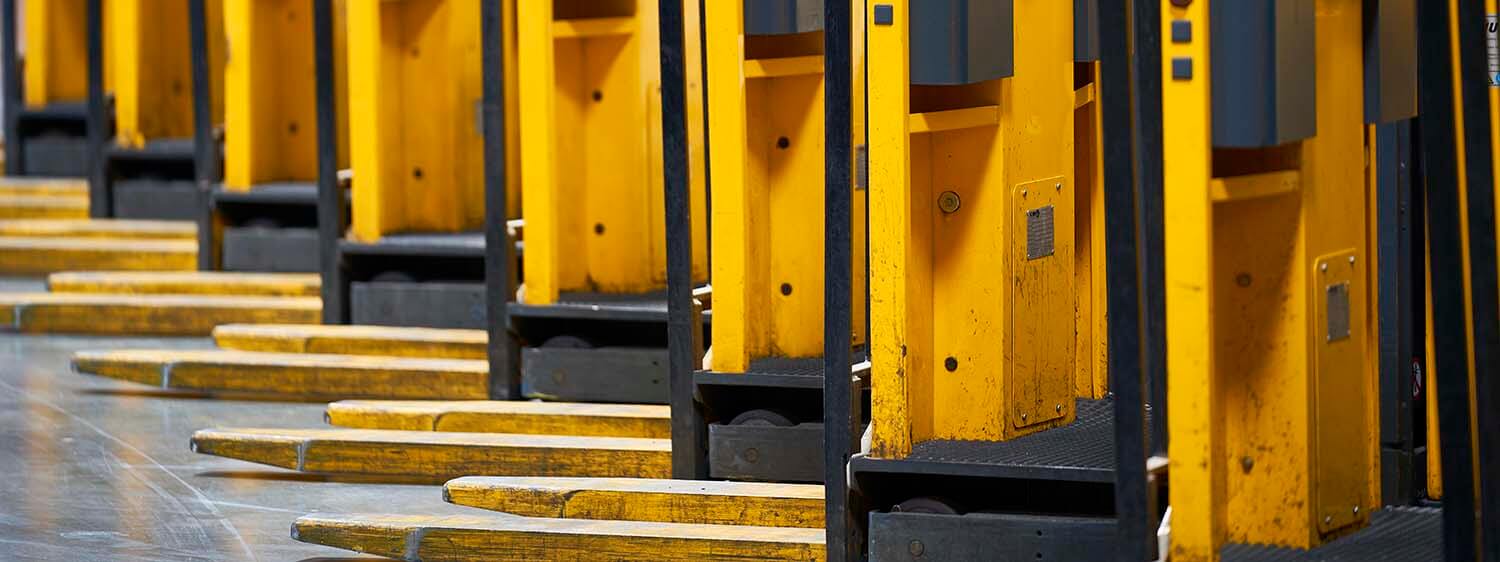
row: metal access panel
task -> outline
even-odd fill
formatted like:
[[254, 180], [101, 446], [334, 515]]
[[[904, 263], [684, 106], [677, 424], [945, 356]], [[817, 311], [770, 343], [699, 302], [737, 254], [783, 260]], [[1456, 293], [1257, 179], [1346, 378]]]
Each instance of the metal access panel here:
[[1368, 332], [1362, 306], [1357, 308], [1351, 304], [1366, 302], [1363, 261], [1352, 250], [1321, 256], [1314, 262], [1312, 290], [1316, 323], [1311, 335], [1315, 359], [1314, 383], [1315, 387], [1315, 444], [1313, 489], [1318, 530], [1324, 534], [1365, 521], [1370, 514], [1360, 509], [1370, 488], [1371, 460], [1364, 448], [1368, 437], [1363, 423], [1368, 405], [1365, 362], [1362, 343]]
[[27, 175], [65, 177], [83, 177], [89, 174], [89, 152], [86, 138], [74, 136], [48, 136], [27, 137], [22, 144], [24, 168], [23, 173]]
[[1416, 63], [1417, 44], [1416, 19], [1416, 0], [1364, 0], [1365, 26], [1364, 35], [1365, 61], [1365, 118], [1367, 123], [1386, 123], [1415, 117], [1417, 112]]
[[955, 515], [893, 512], [871, 514], [869, 524], [869, 561], [874, 562], [927, 560], [1060, 561], [1117, 559], [1116, 522], [1111, 518], [979, 513]]
[[823, 0], [745, 0], [744, 5], [745, 31], [746, 35], [780, 35], [822, 31], [824, 22]]
[[318, 230], [311, 228], [283, 228], [229, 227], [224, 230], [222, 240], [222, 264], [225, 271], [284, 272], [320, 272]]
[[667, 349], [656, 348], [618, 347], [583, 348], [551, 347], [523, 348], [521, 357], [522, 395], [528, 398], [575, 402], [606, 402], [667, 404], [669, 398]]
[[1097, 62], [1099, 57], [1098, 0], [1074, 0], [1074, 62]]
[[823, 425], [819, 423], [805, 423], [787, 427], [764, 425], [709, 424], [709, 449], [710, 477], [717, 479], [786, 482], [822, 482], [824, 478], [823, 443]]
[[1009, 353], [1011, 371], [1006, 378], [1010, 422], [1018, 429], [1051, 422], [1072, 414], [1074, 388], [1071, 376], [1058, 376], [1073, 373], [1075, 365], [1074, 266], [1074, 194], [1065, 177], [1056, 177], [1014, 186], [1012, 193], [1010, 252], [1013, 280], [1007, 281], [1011, 343]]
[[1316, 134], [1315, 2], [1311, 0], [1266, 0], [1262, 1], [1223, 1], [1210, 3], [1213, 146], [1230, 148], [1255, 148], [1275, 146], [1310, 138]]
[[350, 303], [352, 322], [358, 325], [371, 325], [474, 329], [486, 328], [485, 289], [484, 283], [472, 282], [439, 283], [435, 282], [355, 282], [351, 284]]
[[910, 3], [910, 78], [913, 85], [963, 85], [1012, 76], [1014, 71], [1013, 0], [925, 0]]
[[201, 194], [192, 181], [181, 180], [129, 179], [116, 181], [113, 186], [113, 199], [114, 217], [123, 219], [188, 220], [196, 220], [200, 213], [199, 206], [203, 204]]

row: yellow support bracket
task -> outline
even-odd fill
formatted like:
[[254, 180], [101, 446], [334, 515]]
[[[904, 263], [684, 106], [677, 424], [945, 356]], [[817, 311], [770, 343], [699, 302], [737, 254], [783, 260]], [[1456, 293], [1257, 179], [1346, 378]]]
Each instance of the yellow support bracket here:
[[[187, 3], [156, 0], [106, 0], [105, 53], [112, 71], [112, 88], [114, 95], [116, 141], [121, 147], [140, 148], [150, 140], [191, 138], [193, 134], [193, 99]], [[224, 115], [224, 67], [228, 56], [224, 31], [223, 0], [207, 0], [206, 9], [211, 81], [213, 122], [221, 123]]]

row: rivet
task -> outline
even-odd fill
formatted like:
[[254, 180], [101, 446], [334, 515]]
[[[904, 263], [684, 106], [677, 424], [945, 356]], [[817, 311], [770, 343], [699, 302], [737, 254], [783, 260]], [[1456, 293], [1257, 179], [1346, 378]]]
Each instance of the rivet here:
[[1025, 413], [1022, 413], [1020, 417], [1024, 422], [1028, 417], [1029, 416]]
[[1056, 405], [1055, 409], [1057, 413], [1061, 413], [1063, 409], [1062, 405], [1060, 403]]
[[1062, 187], [1062, 182], [1061, 184], [1060, 182], [1055, 184], [1055, 190], [1060, 191]]
[[908, 550], [912, 557], [921, 557], [925, 551], [925, 546], [919, 539], [910, 541]]
[[1353, 514], [1357, 516], [1360, 512], [1360, 507], [1356, 505], [1352, 508]]
[[1324, 263], [1320, 264], [1320, 271], [1323, 272], [1327, 272], [1328, 268], [1328, 264], [1327, 263]]
[[1022, 194], [1023, 197], [1027, 197], [1028, 195], [1028, 190], [1023, 190], [1021, 194]]
[[1356, 257], [1354, 256], [1349, 256], [1348, 261], [1351, 266], [1355, 264], [1356, 262]]
[[945, 191], [940, 195], [938, 203], [940, 210], [947, 215], [955, 212], [961, 208], [961, 199], [957, 193], [952, 191]]
[[1324, 521], [1325, 524], [1331, 524], [1332, 522], [1332, 517], [1330, 516], [1325, 516]]

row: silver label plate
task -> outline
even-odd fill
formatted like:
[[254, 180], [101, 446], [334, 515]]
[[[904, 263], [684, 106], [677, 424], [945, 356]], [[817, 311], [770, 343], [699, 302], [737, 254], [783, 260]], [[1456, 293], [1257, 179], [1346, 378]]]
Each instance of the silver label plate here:
[[1026, 211], [1027, 223], [1027, 260], [1033, 260], [1054, 255], [1054, 206], [1048, 205]]
[[1326, 286], [1326, 298], [1327, 340], [1329, 343], [1349, 338], [1351, 334], [1350, 315], [1349, 282]]

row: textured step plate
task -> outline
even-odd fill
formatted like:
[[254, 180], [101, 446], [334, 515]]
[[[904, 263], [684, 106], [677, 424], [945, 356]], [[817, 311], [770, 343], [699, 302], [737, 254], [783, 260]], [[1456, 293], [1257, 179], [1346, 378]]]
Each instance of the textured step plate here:
[[41, 196], [87, 198], [88, 194], [87, 180], [82, 178], [8, 177], [0, 178], [0, 197], [17, 196]]
[[0, 237], [0, 273], [15, 274], [46, 274], [62, 271], [92, 270], [105, 271], [190, 271], [196, 269], [197, 243], [193, 240], [154, 240], [92, 238]]
[[6, 327], [28, 333], [124, 335], [205, 336], [218, 324], [240, 322], [291, 323], [312, 323], [320, 321], [322, 300], [314, 298], [152, 295], [148, 296], [50, 293], [0, 293], [0, 328]]
[[158, 239], [196, 241], [196, 227], [193, 222], [110, 219], [17, 219], [13, 220], [0, 220], [0, 236], [42, 238], [104, 238], [127, 239]]
[[246, 393], [303, 399], [311, 398], [475, 399], [488, 397], [488, 367], [485, 361], [472, 361], [306, 354], [263, 353], [217, 350], [120, 350], [96, 352], [79, 352], [73, 359], [74, 368], [81, 372], [165, 388], [207, 392]]
[[746, 482], [604, 478], [466, 477], [447, 482], [444, 491], [445, 500], [455, 504], [531, 517], [786, 527], [824, 528], [824, 489], [822, 485], [775, 484]]
[[203, 295], [293, 297], [319, 297], [320, 277], [316, 274], [214, 272], [192, 271], [158, 271], [154, 272], [67, 272], [51, 274], [48, 278], [49, 291], [56, 293], [131, 294], [140, 295]]
[[319, 474], [402, 476], [444, 480], [466, 475], [612, 476], [617, 477], [666, 478], [671, 474], [669, 440], [624, 438], [344, 429], [212, 429], [195, 432], [191, 445], [196, 452]]
[[297, 353], [331, 353], [335, 354], [441, 358], [481, 360], [487, 358], [487, 333], [482, 330], [465, 330], [346, 325], [226, 325], [214, 329], [213, 336], [220, 347], [240, 350]]
[[0, 219], [82, 219], [88, 217], [89, 204], [87, 199], [73, 196], [27, 195], [0, 195]]
[[411, 561], [517, 560], [538, 561], [607, 561], [630, 560], [679, 561], [820, 561], [825, 559], [823, 530], [811, 529], [531, 518], [498, 515], [484, 516], [317, 516], [300, 517], [293, 525], [292, 537], [299, 541]]
[[670, 409], [665, 405], [558, 403], [514, 401], [371, 401], [352, 400], [331, 403], [325, 416], [332, 425], [355, 428], [429, 431], [660, 438], [670, 438]]

